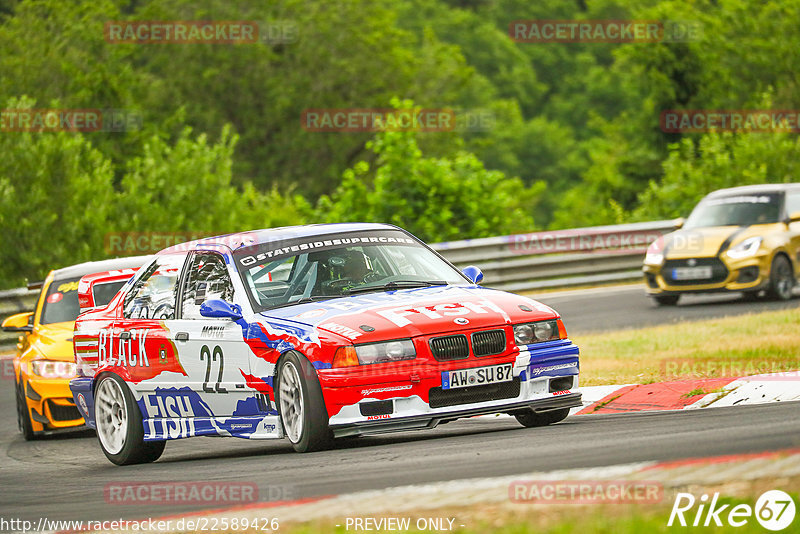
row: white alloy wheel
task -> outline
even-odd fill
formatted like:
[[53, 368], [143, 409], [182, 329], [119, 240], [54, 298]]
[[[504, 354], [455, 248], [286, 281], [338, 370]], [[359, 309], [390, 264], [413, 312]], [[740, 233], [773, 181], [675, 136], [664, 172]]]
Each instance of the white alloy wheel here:
[[292, 443], [298, 443], [301, 439], [303, 433], [304, 421], [304, 405], [303, 390], [299, 374], [293, 362], [287, 361], [282, 367], [279, 383], [281, 414], [282, 421], [287, 435]]
[[128, 417], [124, 394], [118, 382], [108, 377], [102, 380], [97, 389], [95, 400], [95, 416], [98, 436], [105, 450], [110, 454], [118, 454], [123, 448], [127, 439]]

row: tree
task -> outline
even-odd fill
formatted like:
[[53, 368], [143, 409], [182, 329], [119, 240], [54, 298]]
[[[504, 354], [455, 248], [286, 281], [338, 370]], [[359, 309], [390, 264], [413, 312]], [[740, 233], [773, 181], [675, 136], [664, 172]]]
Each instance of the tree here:
[[[423, 157], [413, 132], [387, 132], [379, 132], [367, 146], [377, 156], [375, 165], [362, 161], [345, 171], [341, 184], [331, 197], [323, 196], [318, 205], [319, 216], [328, 221], [349, 221], [388, 222], [405, 228], [426, 241], [443, 241], [501, 235], [534, 230], [535, 224], [531, 215], [546, 187], [541, 182], [528, 189], [518, 178], [507, 178], [502, 172], [486, 170], [474, 154], [462, 151], [451, 158]], [[394, 100], [393, 106], [409, 110], [413, 104]]]
[[118, 218], [113, 225], [118, 231], [187, 232], [196, 235], [215, 235], [240, 231], [303, 223], [311, 207], [299, 196], [281, 195], [276, 189], [261, 194], [249, 182], [241, 187], [233, 184], [233, 153], [238, 138], [227, 128], [223, 129], [220, 140], [210, 145], [205, 134], [193, 137], [191, 128], [186, 128], [173, 145], [156, 136], [145, 142], [142, 155], [132, 158], [127, 165], [115, 203]]
[[651, 182], [649, 186], [640, 196], [640, 204], [633, 214], [634, 219], [649, 220], [686, 216], [703, 196], [717, 189], [751, 184], [796, 182], [800, 167], [796, 156], [800, 148], [800, 139], [794, 134], [750, 133], [711, 133], [703, 135], [698, 141], [687, 138], [671, 146], [669, 156], [664, 163], [664, 178], [659, 182]]
[[[83, 134], [64, 132], [9, 132], [0, 134], [0, 215], [0, 248], [4, 251], [0, 271], [0, 287], [19, 287], [26, 280], [41, 279], [51, 269], [103, 257], [103, 238], [108, 219], [112, 212], [114, 170], [109, 159], [99, 152]], [[34, 108], [34, 100], [23, 98], [7, 100], [6, 109]], [[52, 107], [59, 107], [55, 101]]]

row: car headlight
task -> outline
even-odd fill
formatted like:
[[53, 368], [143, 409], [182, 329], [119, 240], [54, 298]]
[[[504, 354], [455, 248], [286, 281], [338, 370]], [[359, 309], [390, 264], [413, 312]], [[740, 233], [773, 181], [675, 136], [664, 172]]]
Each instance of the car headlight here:
[[43, 378], [52, 379], [60, 378], [65, 379], [76, 377], [76, 365], [72, 362], [41, 360], [35, 360], [31, 362], [33, 373]]
[[727, 251], [728, 258], [736, 259], [740, 259], [749, 257], [755, 255], [764, 239], [761, 237], [751, 237], [743, 241], [736, 246]]
[[654, 242], [648, 247], [644, 261], [645, 264], [661, 266], [664, 262], [664, 255], [662, 246], [663, 240], [659, 239]]
[[415, 347], [411, 339], [401, 339], [384, 342], [372, 343], [341, 347], [336, 352], [334, 356], [333, 367], [343, 367], [359, 365], [364, 365], [393, 362], [414, 359], [416, 355]]
[[645, 264], [654, 265], [662, 265], [664, 261], [664, 256], [662, 252], [651, 252], [647, 251], [644, 262]]
[[559, 324], [561, 320], [549, 320], [530, 323], [518, 324], [513, 327], [515, 343], [518, 345], [525, 345], [547, 341], [566, 338], [566, 332], [562, 325]]

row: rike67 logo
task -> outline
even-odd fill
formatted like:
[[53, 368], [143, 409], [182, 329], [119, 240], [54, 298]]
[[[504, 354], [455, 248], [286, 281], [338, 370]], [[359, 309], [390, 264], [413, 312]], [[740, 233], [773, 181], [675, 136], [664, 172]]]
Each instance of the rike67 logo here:
[[715, 493], [710, 497], [706, 493], [697, 498], [689, 493], [678, 493], [668, 520], [667, 526], [691, 526], [695, 527], [722, 526], [741, 527], [747, 524], [754, 517], [763, 528], [773, 531], [781, 531], [792, 525], [796, 514], [796, 508], [795, 503], [791, 496], [781, 490], [771, 490], [762, 494], [757, 500], [754, 507], [748, 504], [720, 504], [719, 499], [719, 493]]

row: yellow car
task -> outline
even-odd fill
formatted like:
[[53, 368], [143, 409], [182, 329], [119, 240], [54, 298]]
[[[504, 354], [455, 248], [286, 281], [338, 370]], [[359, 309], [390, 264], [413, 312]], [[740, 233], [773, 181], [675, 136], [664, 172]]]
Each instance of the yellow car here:
[[800, 183], [745, 186], [720, 190], [707, 195], [694, 209], [685, 222], [679, 221], [678, 230], [662, 237], [648, 247], [643, 268], [646, 291], [659, 305], [675, 305], [683, 294], [718, 292], [743, 292], [746, 298], [755, 298], [764, 293], [773, 299], [790, 300], [800, 269]]
[[61, 430], [73, 430], [83, 425], [84, 421], [74, 403], [68, 381], [76, 375], [72, 339], [74, 322], [80, 311], [78, 299], [78, 282], [85, 275], [118, 270], [119, 275], [107, 283], [93, 287], [95, 306], [106, 305], [127, 280], [144, 261], [145, 257], [133, 257], [96, 262], [89, 262], [51, 271], [44, 282], [28, 286], [41, 289], [34, 311], [9, 316], [2, 324], [3, 331], [21, 332], [13, 365], [16, 384], [16, 405], [19, 428], [26, 440], [31, 440], [41, 435]]

